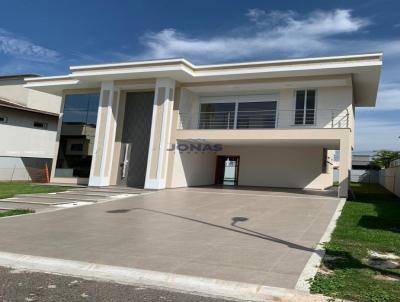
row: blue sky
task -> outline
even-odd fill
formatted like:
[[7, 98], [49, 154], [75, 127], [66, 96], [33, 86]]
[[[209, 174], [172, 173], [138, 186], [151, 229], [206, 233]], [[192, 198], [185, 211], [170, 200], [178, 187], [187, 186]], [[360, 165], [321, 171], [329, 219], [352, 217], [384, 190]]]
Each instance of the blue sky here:
[[0, 15], [0, 74], [37, 73], [44, 75], [66, 74], [70, 65], [90, 64], [155, 58], [184, 57], [196, 63], [228, 62], [344, 54], [384, 51], [384, 64], [377, 106], [372, 109], [358, 109], [356, 113], [356, 151], [366, 151], [384, 148], [400, 150], [400, 37], [400, 2], [379, 0], [349, 1], [247, 1], [217, 0], [188, 1], [160, 0], [147, 1], [61, 0], [22, 0], [16, 1], [2, 0]]

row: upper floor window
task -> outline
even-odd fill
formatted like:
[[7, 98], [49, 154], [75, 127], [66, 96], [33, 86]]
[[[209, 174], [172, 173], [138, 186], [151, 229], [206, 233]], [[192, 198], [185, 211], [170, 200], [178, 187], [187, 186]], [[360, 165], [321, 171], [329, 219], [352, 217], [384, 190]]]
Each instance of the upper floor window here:
[[237, 128], [275, 128], [276, 119], [276, 115], [277, 101], [268, 101], [266, 102], [242, 102], [238, 104], [237, 121]]
[[234, 129], [235, 111], [235, 103], [205, 103], [201, 105], [200, 109], [199, 124], [199, 129]]
[[315, 122], [316, 95], [316, 90], [297, 90], [296, 93], [295, 115], [294, 122], [295, 125], [313, 125]]
[[8, 117], [4, 116], [0, 116], [0, 123], [7, 123], [8, 121]]
[[35, 128], [46, 129], [48, 128], [48, 123], [44, 122], [36, 121], [34, 121], [34, 125], [33, 125]]

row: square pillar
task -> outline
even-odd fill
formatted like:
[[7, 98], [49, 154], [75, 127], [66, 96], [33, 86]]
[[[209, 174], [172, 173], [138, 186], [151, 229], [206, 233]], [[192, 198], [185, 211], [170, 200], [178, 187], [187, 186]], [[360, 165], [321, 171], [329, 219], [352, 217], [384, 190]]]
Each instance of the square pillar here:
[[168, 160], [167, 152], [167, 148], [170, 141], [172, 124], [172, 118], [175, 87], [175, 80], [167, 78], [161, 78], [156, 81], [155, 95], [154, 99], [151, 132], [146, 174], [145, 188], [152, 189], [162, 189], [166, 188], [166, 180]]
[[111, 167], [114, 149], [116, 129], [116, 120], [117, 116], [119, 92], [115, 87], [113, 82], [103, 82], [101, 86], [100, 100], [99, 104], [93, 153], [89, 182], [89, 186], [106, 186], [110, 185]]
[[348, 197], [348, 193], [350, 181], [351, 161], [351, 148], [350, 139], [348, 136], [344, 136], [346, 137], [340, 139], [340, 152], [339, 181], [339, 185], [338, 196], [343, 198], [347, 198]]

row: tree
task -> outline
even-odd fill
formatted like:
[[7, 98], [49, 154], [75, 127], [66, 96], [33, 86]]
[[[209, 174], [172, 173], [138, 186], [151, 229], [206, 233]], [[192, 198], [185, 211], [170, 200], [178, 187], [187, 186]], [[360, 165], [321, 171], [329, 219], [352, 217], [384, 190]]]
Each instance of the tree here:
[[372, 160], [371, 165], [374, 165], [383, 168], [388, 168], [389, 166], [392, 161], [400, 158], [400, 151], [378, 150], [380, 151], [377, 151], [374, 157], [373, 158], [373, 162]]

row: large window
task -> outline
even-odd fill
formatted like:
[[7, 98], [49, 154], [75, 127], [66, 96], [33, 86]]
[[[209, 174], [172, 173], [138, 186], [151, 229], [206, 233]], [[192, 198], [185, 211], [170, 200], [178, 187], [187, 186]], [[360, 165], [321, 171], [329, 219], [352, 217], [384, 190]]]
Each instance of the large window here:
[[237, 121], [237, 128], [275, 128], [276, 114], [276, 101], [269, 102], [242, 102], [238, 104]]
[[85, 178], [89, 177], [95, 136], [97, 116], [99, 101], [99, 94], [94, 93], [92, 94], [73, 94], [65, 96], [62, 126], [61, 129], [60, 142], [55, 177], [80, 177]]
[[295, 125], [313, 125], [315, 122], [315, 116], [316, 94], [316, 90], [297, 90], [296, 93], [296, 100], [295, 119], [294, 121]]
[[201, 105], [200, 109], [199, 124], [199, 129], [234, 129], [235, 111], [235, 103], [205, 103]]

